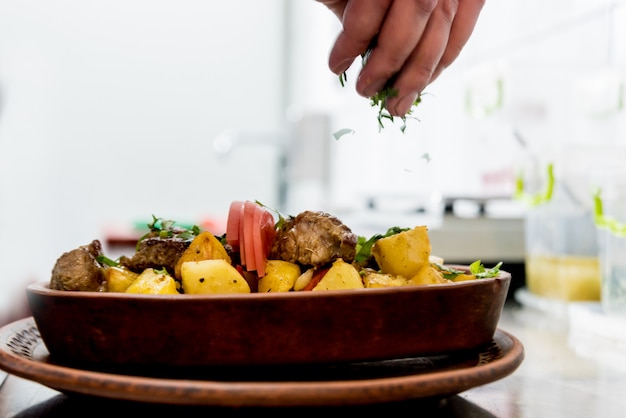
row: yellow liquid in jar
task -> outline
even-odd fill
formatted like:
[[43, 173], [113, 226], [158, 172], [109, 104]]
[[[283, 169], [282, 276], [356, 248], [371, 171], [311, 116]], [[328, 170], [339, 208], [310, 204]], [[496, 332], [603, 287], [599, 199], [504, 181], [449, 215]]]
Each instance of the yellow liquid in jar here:
[[600, 301], [600, 269], [598, 257], [527, 255], [526, 260], [526, 286], [530, 292], [539, 296], [569, 301]]

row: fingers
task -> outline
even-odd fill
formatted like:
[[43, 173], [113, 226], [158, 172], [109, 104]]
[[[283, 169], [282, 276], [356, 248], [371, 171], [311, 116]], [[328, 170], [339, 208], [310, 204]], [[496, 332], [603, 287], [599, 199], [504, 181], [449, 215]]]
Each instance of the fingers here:
[[327, 8], [333, 12], [339, 19], [341, 21], [343, 18], [343, 14], [346, 4], [348, 0], [319, 0], [317, 1], [327, 6]]
[[377, 0], [375, 1], [368, 0], [364, 1], [351, 1], [347, 3], [343, 12], [343, 20], [342, 18], [343, 29], [340, 33], [331, 51], [329, 58], [329, 67], [335, 74], [340, 74], [347, 70], [355, 59], [365, 52], [373, 39], [379, 31], [392, 1], [393, 0]]
[[408, 112], [419, 95], [430, 82], [447, 48], [450, 33], [457, 10], [457, 0], [444, 0], [439, 2], [432, 14], [418, 44], [409, 56], [393, 84], [393, 89], [397, 91], [397, 95], [387, 99], [386, 108], [392, 116], [403, 116]]
[[371, 97], [381, 90], [395, 74], [402, 69], [406, 61], [418, 44], [425, 31], [434, 8], [437, 4], [436, 0], [397, 0], [392, 4], [378, 35], [377, 43], [360, 75], [356, 85], [357, 92], [366, 97]]
[[387, 99], [386, 106], [391, 116], [403, 116], [408, 113], [416, 99], [426, 86], [438, 77], [441, 72], [457, 58], [472, 33], [485, 0], [318, 0], [325, 3], [342, 19], [343, 27], [330, 53], [329, 66], [334, 73], [341, 74], [349, 68], [357, 57], [364, 53], [376, 38], [376, 44], [360, 74], [356, 84], [357, 92], [366, 97], [372, 97], [391, 83], [396, 95]]
[[441, 73], [445, 69], [457, 58], [472, 34], [480, 13], [485, 3], [485, 0], [460, 0], [455, 18], [451, 30], [447, 46], [431, 78], [431, 82], [435, 80]]

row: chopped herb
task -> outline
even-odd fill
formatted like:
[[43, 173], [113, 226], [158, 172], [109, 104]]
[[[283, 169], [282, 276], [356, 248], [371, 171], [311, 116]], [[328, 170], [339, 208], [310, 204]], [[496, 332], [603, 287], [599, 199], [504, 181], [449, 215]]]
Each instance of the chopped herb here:
[[478, 278], [488, 278], [497, 277], [500, 272], [500, 267], [504, 264], [500, 261], [497, 265], [490, 269], [486, 269], [479, 259], [470, 265], [470, 272]]
[[275, 223], [275, 228], [279, 229], [284, 225], [285, 221], [285, 219], [283, 215], [277, 210], [269, 207], [265, 205], [257, 200], [255, 200], [255, 203], [277, 214], [279, 220]]
[[465, 271], [456, 269], [436, 263], [433, 264], [442, 272], [443, 277], [449, 280], [453, 280], [458, 276], [466, 273]]
[[[398, 95], [398, 91], [392, 87], [396, 77], [392, 77], [387, 82], [383, 89], [370, 98], [370, 103], [372, 107], [378, 107], [378, 114], [377, 119], [379, 126], [379, 133], [384, 127], [383, 120], [395, 121], [395, 117], [390, 114], [386, 108], [387, 99]], [[406, 115], [399, 117], [402, 122], [400, 129], [403, 134], [406, 129], [406, 123], [407, 119], [412, 113], [415, 107], [417, 107], [421, 102], [421, 94], [418, 96]], [[365, 67], [370, 56], [377, 44], [377, 38], [375, 37], [366, 50], [361, 56], [362, 60], [362, 66]], [[338, 76], [342, 87], [344, 87], [347, 80], [347, 75], [345, 71]], [[335, 134], [335, 138], [338, 139], [337, 134]]]
[[147, 225], [149, 232], [140, 237], [137, 244], [137, 249], [140, 243], [145, 239], [156, 235], [160, 238], [169, 238], [175, 236], [183, 240], [193, 240], [201, 231], [199, 227], [195, 225], [190, 228], [186, 228], [175, 226], [176, 221], [155, 217], [157, 216], [152, 215], [153, 221]]
[[[485, 278], [490, 278], [497, 277], [500, 272], [500, 268], [503, 263], [499, 262], [497, 265], [490, 269], [486, 269], [480, 259], [470, 264], [469, 268], [471, 273], [478, 279]], [[466, 271], [462, 270], [455, 269], [450, 267], [435, 263], [435, 265], [442, 273], [444, 277], [449, 280], [454, 280], [458, 276], [466, 273]]]
[[[379, 131], [384, 128], [383, 120], [386, 119], [393, 123], [395, 121], [395, 117], [390, 114], [386, 109], [387, 99], [393, 97], [397, 96], [398, 92], [389, 86], [394, 82], [392, 78], [382, 90], [372, 97], [370, 98], [372, 107], [378, 107], [378, 116], [377, 118], [379, 126]], [[400, 117], [402, 124], [400, 128], [401, 132], [404, 133], [406, 129], [406, 122], [408, 115], [411, 115], [415, 107], [421, 103], [421, 95], [419, 95], [405, 116]]]
[[334, 138], [338, 140], [341, 137], [347, 134], [354, 134], [355, 131], [353, 129], [345, 128], [343, 129], [341, 129], [333, 134]]
[[377, 240], [391, 236], [399, 233], [405, 231], [407, 231], [411, 228], [401, 228], [397, 226], [388, 229], [384, 235], [380, 234], [376, 234], [368, 239], [360, 235], [357, 239], [355, 262], [361, 262], [366, 260], [371, 257], [371, 250], [374, 244]]
[[96, 257], [96, 260], [100, 263], [111, 267], [115, 267], [119, 266], [119, 262], [115, 260], [113, 260], [103, 255], [100, 255]]

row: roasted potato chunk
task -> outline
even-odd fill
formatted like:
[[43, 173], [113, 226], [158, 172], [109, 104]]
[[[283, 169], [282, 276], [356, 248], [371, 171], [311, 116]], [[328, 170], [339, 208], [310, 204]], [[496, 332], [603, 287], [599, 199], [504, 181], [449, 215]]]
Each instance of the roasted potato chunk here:
[[382, 272], [396, 276], [401, 276], [408, 279], [413, 277], [423, 268], [429, 265], [429, 258], [431, 251], [431, 245], [429, 240], [428, 231], [426, 226], [418, 226], [410, 230], [405, 231], [377, 240], [372, 247], [372, 254]]
[[419, 270], [417, 274], [410, 278], [407, 283], [414, 285], [421, 285], [440, 284], [449, 283], [450, 281], [444, 278], [442, 274], [439, 270], [432, 266], [428, 265]]
[[188, 294], [232, 293], [250, 293], [250, 286], [244, 277], [227, 261], [223, 259], [209, 259], [211, 260], [191, 261], [183, 263], [181, 267], [182, 285], [183, 293]]
[[312, 290], [314, 291], [321, 290], [329, 290], [352, 289], [363, 288], [364, 285], [360, 275], [356, 268], [339, 257], [332, 265], [328, 271], [319, 282]]
[[472, 274], [468, 273], [464, 273], [466, 274], [460, 274], [453, 278], [455, 279], [451, 280], [454, 282], [458, 282], [471, 280], [475, 280], [476, 278], [476, 276]]
[[182, 279], [181, 270], [182, 264], [189, 261], [198, 261], [214, 259], [221, 259], [225, 260], [229, 263], [231, 263], [231, 258], [222, 244], [211, 232], [205, 231], [196, 236], [190, 244], [188, 248], [183, 252], [176, 265], [174, 274], [177, 279]]
[[138, 278], [139, 274], [121, 266], [110, 266], [105, 269], [104, 274], [106, 286], [108, 292], [125, 292], [132, 283]]
[[265, 267], [265, 275], [258, 280], [258, 292], [284, 292], [292, 290], [296, 281], [301, 274], [301, 270], [299, 265], [291, 262], [280, 260], [267, 260]]
[[148, 268], [138, 275], [137, 279], [126, 289], [126, 293], [155, 294], [179, 294], [174, 278], [164, 270], [157, 270], [153, 268]]
[[404, 286], [408, 284], [406, 279], [402, 277], [394, 276], [389, 274], [381, 273], [370, 269], [366, 269], [361, 272], [363, 276], [362, 280], [364, 284], [364, 287], [369, 288], [390, 287], [397, 286]]

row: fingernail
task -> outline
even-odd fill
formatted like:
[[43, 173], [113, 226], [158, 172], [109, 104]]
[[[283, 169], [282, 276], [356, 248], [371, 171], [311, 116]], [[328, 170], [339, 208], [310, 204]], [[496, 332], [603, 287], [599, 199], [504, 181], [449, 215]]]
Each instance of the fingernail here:
[[418, 96], [418, 93], [409, 93], [398, 100], [393, 108], [394, 109], [388, 109], [391, 114], [395, 116], [404, 116], [410, 111]]
[[361, 89], [361, 94], [366, 97], [372, 97], [377, 93], [382, 90], [387, 80], [377, 80], [371, 81], [367, 79], [362, 79], [362, 75], [357, 82], [359, 84], [363, 84], [366, 86]]
[[354, 58], [348, 58], [334, 65], [331, 69], [332, 72], [336, 74], [340, 74], [348, 70], [354, 60]]

